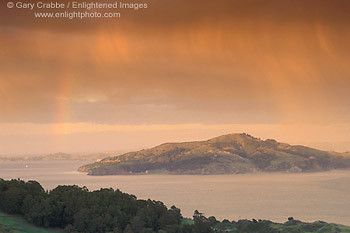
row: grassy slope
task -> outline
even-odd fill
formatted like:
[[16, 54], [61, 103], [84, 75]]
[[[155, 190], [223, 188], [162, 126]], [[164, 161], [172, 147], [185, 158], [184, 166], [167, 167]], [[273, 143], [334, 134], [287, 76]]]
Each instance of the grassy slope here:
[[[302, 225], [284, 226], [286, 225], [280, 224], [272, 224], [271, 226], [274, 228], [279, 229], [281, 233], [290, 233], [294, 232], [313, 233], [346, 233], [350, 232], [350, 227], [338, 224], [334, 224], [330, 223], [331, 224], [327, 224], [323, 227], [315, 231], [314, 229], [314, 231], [310, 229], [310, 230], [303, 229]], [[317, 222], [315, 222], [315, 225], [317, 225]], [[300, 232], [299, 230], [300, 228]]]
[[41, 228], [36, 227], [28, 223], [23, 219], [19, 217], [8, 215], [1, 212], [0, 213], [0, 232], [22, 233], [39, 233], [60, 232], [64, 232], [62, 231], [51, 229], [49, 230]]
[[[315, 222], [313, 223], [302, 223], [294, 225], [288, 225], [290, 226], [280, 223], [274, 223], [270, 224], [271, 227], [280, 231], [280, 233], [300, 233], [298, 232], [307, 233], [350, 233], [350, 226], [346, 226], [338, 224], [330, 223]], [[226, 228], [225, 226], [225, 232], [230, 233], [236, 233], [237, 231], [238, 230], [233, 227], [231, 227], [227, 226]], [[187, 218], [183, 218], [181, 224], [194, 224], [194, 220]], [[315, 229], [310, 228], [310, 226], [314, 225]]]
[[[0, 232], [23, 233], [42, 233], [59, 232], [63, 232], [62, 230], [52, 229], [45, 229], [36, 227], [28, 223], [23, 219], [19, 217], [8, 215], [0, 212]], [[304, 224], [288, 226], [278, 223], [274, 223], [270, 226], [276, 229], [279, 229], [281, 233], [292, 233], [296, 232], [311, 233], [350, 233], [350, 226], [346, 226], [337, 224], [325, 224], [325, 226], [317, 230], [305, 230], [305, 226]], [[181, 225], [186, 224], [193, 224], [193, 220], [185, 218], [181, 221]], [[232, 233], [236, 232], [236, 229], [226, 228], [227, 232], [231, 232]], [[299, 229], [304, 229], [300, 232]], [[314, 224], [318, 224], [316, 221]]]

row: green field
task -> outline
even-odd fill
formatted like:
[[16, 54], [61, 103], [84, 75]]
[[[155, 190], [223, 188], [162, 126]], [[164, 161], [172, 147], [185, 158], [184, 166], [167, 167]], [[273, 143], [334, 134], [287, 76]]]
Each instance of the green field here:
[[58, 232], [62, 232], [64, 231], [54, 230], [49, 229], [51, 230], [36, 227], [28, 223], [23, 219], [19, 217], [9, 215], [5, 214], [2, 212], [0, 212], [0, 232], [19, 233], [41, 233]]

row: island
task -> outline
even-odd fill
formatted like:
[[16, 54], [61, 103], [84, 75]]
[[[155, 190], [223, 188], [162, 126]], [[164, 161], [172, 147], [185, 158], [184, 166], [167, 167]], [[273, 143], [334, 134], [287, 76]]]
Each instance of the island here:
[[80, 167], [77, 171], [85, 172], [89, 175], [115, 175], [138, 174], [154, 174], [158, 173], [167, 174], [182, 174], [203, 175], [226, 174], [234, 174], [258, 172], [307, 172], [326, 171], [334, 169], [345, 169], [350, 168], [350, 152], [343, 153], [323, 151], [308, 147], [278, 142], [272, 139], [262, 140], [245, 133], [239, 134], [230, 134], [217, 137], [204, 141], [200, 141], [176, 143], [166, 143], [152, 148], [105, 158], [100, 161]]

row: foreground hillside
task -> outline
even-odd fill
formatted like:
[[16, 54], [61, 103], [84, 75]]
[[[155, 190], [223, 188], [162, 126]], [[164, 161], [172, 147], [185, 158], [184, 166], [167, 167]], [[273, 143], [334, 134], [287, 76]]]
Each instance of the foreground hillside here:
[[0, 213], [0, 232], [22, 233], [48, 233], [59, 232], [63, 232], [62, 230], [52, 229], [41, 228], [34, 226], [34, 225], [27, 222], [23, 219], [19, 217], [5, 214], [1, 212]]
[[[300, 222], [291, 217], [283, 224], [265, 220], [257, 220], [219, 221], [213, 216], [208, 218], [196, 210], [192, 219], [186, 219], [182, 217], [180, 209], [173, 206], [169, 209], [160, 201], [144, 200], [139, 200], [134, 196], [111, 189], [101, 189], [97, 191], [90, 192], [85, 187], [81, 188], [77, 186], [59, 186], [50, 191], [45, 191], [39, 183], [34, 181], [25, 182], [20, 180], [14, 180], [8, 181], [0, 179], [0, 232], [59, 232], [63, 231], [67, 232], [104, 233], [108, 232], [121, 233], [221, 233], [229, 232], [234, 233], [289, 233], [308, 232], [323, 233], [327, 232], [332, 233], [350, 232], [350, 227], [318, 221], [311, 223]], [[33, 224], [39, 226], [34, 228]]]
[[90, 175], [144, 174], [160, 173], [175, 174], [232, 174], [254, 172], [300, 172], [323, 171], [333, 169], [346, 168], [350, 168], [350, 158], [349, 153], [344, 153], [328, 152], [302, 146], [293, 146], [285, 143], [281, 143], [271, 139], [265, 140], [261, 140], [253, 137], [247, 134], [230, 134], [211, 139], [206, 141], [175, 143], [166, 143], [156, 147], [135, 152], [128, 153], [118, 156], [106, 158], [98, 162], [80, 167], [78, 171], [86, 172]]

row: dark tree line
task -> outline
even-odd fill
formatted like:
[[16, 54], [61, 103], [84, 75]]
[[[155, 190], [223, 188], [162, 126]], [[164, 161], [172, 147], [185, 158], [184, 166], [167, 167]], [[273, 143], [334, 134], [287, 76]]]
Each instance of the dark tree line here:
[[35, 181], [25, 182], [21, 180], [13, 180], [7, 181], [0, 178], [0, 210], [6, 213], [21, 216], [29, 222], [38, 226], [60, 228], [68, 232], [125, 233], [219, 233], [227, 232], [236, 233], [287, 233], [310, 232], [342, 232], [336, 227], [324, 222], [304, 223], [291, 217], [283, 224], [276, 224], [267, 220], [240, 220], [236, 222], [226, 220], [218, 221], [213, 216], [208, 218], [196, 210], [192, 220], [184, 219], [181, 215], [180, 210], [173, 205], [169, 210], [162, 202], [149, 200], [138, 200], [135, 196], [123, 193], [119, 190], [105, 189], [90, 192], [86, 187], [70, 186], [59, 186], [51, 191], [45, 191], [39, 183]]
[[[169, 209], [161, 202], [149, 200], [138, 200], [135, 196], [123, 193], [119, 190], [107, 189], [101, 189], [97, 191], [90, 192], [87, 188], [75, 186], [59, 186], [51, 191], [46, 192], [38, 182], [32, 181], [26, 182], [19, 180], [13, 180], [7, 181], [0, 179], [0, 210], [9, 214], [20, 215], [29, 222], [39, 226], [61, 228], [68, 232], [104, 232], [148, 233], [157, 232], [182, 233], [203, 232], [196, 230], [195, 224], [181, 224], [182, 217], [179, 209], [173, 206]], [[210, 232], [209, 228], [206, 232]]]

